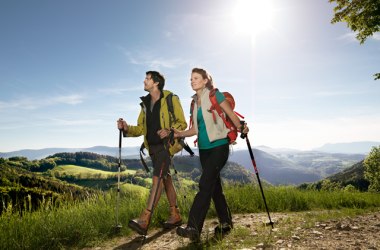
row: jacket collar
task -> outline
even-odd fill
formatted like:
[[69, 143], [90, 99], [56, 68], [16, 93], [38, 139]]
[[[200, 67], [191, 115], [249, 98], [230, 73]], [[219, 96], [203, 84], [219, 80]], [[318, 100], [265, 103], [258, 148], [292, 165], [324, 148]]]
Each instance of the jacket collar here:
[[[139, 98], [142, 100], [142, 103], [140, 103], [146, 105], [144, 106], [149, 106], [150, 102], [151, 102], [151, 98], [150, 94], [145, 95], [147, 96], [143, 96]], [[163, 97], [167, 96], [167, 93], [165, 92], [169, 92], [164, 90], [160, 92], [160, 101]]]

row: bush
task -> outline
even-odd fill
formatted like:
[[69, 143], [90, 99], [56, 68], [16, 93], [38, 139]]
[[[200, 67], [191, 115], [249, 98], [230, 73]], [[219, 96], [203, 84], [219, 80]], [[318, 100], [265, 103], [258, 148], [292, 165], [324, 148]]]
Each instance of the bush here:
[[364, 161], [365, 172], [364, 173], [365, 178], [370, 182], [369, 189], [369, 191], [380, 192], [380, 146], [376, 147], [373, 147], [371, 151]]

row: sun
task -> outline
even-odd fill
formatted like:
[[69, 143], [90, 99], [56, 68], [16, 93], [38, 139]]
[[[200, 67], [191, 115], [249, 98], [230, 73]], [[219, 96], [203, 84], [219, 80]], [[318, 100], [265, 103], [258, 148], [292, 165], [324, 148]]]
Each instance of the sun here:
[[232, 18], [235, 23], [235, 28], [237, 32], [251, 35], [255, 36], [259, 33], [264, 31], [271, 27], [274, 14], [274, 10], [272, 4], [270, 0], [239, 0], [236, 5], [232, 12]]

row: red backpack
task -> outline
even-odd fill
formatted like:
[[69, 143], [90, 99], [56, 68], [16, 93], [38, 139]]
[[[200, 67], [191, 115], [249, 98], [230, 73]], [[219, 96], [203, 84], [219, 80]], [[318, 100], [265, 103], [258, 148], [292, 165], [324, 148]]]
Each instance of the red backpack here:
[[[228, 129], [230, 130], [227, 135], [230, 144], [234, 144], [237, 142], [235, 142], [238, 136], [238, 131], [236, 127], [228, 116], [224, 113], [217, 100], [215, 94], [218, 89], [216, 88], [212, 88], [214, 89], [210, 90], [209, 97], [212, 104], [209, 110], [211, 111], [213, 116], [213, 120], [216, 121], [216, 117], [215, 112], [216, 110], [217, 113], [222, 119]], [[228, 92], [223, 92], [221, 93], [225, 96], [226, 100], [230, 105], [232, 109], [233, 111], [235, 107], [235, 102], [233, 96]], [[192, 100], [191, 105], [191, 106], [190, 129], [192, 126], [192, 121], [193, 117], [192, 117], [194, 105], [194, 100]], [[234, 111], [234, 113], [243, 119], [245, 118], [240, 114], [238, 112]], [[193, 142], [196, 144], [197, 140]]]

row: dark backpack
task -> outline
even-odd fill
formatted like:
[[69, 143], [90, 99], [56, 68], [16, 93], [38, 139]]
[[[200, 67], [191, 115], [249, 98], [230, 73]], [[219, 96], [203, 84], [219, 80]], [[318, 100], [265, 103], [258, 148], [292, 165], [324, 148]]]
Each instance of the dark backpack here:
[[[173, 95], [171, 92], [166, 98], [167, 105], [170, 118], [169, 119], [169, 124], [171, 128], [171, 124], [175, 122], [177, 120], [174, 112], [173, 101], [172, 102]], [[184, 138], [178, 138], [178, 141], [183, 148], [192, 156], [194, 155], [194, 153], [191, 149], [186, 142]], [[170, 137], [170, 141], [174, 141], [173, 140], [174, 133], [172, 132]]]
[[[209, 97], [212, 104], [210, 108], [209, 109], [212, 113], [214, 122], [216, 122], [216, 116], [215, 111], [222, 119], [227, 128], [230, 130], [227, 135], [230, 144], [234, 144], [237, 142], [235, 142], [238, 136], [238, 131], [236, 127], [228, 116], [224, 113], [217, 100], [215, 94], [218, 89], [216, 88], [212, 88], [214, 89], [210, 90]], [[233, 96], [228, 92], [223, 92], [221, 93], [225, 96], [226, 100], [230, 105], [232, 109], [233, 111], [235, 107], [235, 102]], [[190, 128], [192, 125], [192, 121], [193, 117], [192, 117], [194, 106], [194, 101], [193, 99], [191, 103], [191, 107]], [[245, 118], [240, 114], [238, 112], [234, 111], [234, 113], [243, 119]], [[195, 142], [196, 143], [197, 139]]]

